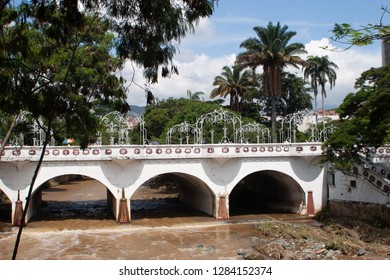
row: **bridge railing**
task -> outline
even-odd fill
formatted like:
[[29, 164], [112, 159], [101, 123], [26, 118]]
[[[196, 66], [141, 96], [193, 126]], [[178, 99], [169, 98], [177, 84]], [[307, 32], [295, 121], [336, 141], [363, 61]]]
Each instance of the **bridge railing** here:
[[[83, 150], [77, 147], [69, 146], [51, 146], [46, 148], [44, 161], [79, 161], [88, 160], [92, 161], [99, 160], [126, 160], [149, 159], [169, 159], [192, 158], [223, 158], [246, 157], [269, 157], [292, 156], [320, 156], [322, 152], [320, 143], [305, 143], [283, 144], [275, 144], [268, 143], [264, 144], [217, 144], [209, 145], [205, 144], [199, 145], [151, 145], [93, 146]], [[6, 147], [1, 156], [0, 161], [38, 161], [43, 148], [39, 146], [32, 146], [22, 148]]]

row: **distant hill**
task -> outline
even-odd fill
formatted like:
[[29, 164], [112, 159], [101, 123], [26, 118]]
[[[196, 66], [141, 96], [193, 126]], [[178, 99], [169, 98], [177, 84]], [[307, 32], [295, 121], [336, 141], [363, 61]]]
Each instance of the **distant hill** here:
[[144, 114], [145, 108], [144, 106], [130, 105], [131, 111], [141, 116]]

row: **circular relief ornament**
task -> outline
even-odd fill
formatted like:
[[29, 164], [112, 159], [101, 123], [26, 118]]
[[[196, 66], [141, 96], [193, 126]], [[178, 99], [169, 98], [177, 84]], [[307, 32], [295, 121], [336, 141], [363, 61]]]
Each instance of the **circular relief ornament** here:
[[265, 147], [260, 147], [260, 152], [265, 152], [266, 148], [265, 150]]
[[69, 155], [70, 153], [70, 151], [66, 149], [67, 150], [63, 150], [62, 154], [63, 152], [63, 155]]
[[156, 151], [157, 154], [162, 154], [162, 149], [160, 148], [159, 147]]
[[201, 150], [199, 149], [201, 148], [195, 148], [194, 151], [196, 154], [199, 154]]
[[73, 150], [73, 155], [77, 155], [75, 156], [79, 155], [80, 151], [78, 150]]
[[93, 150], [93, 155], [99, 155], [100, 153], [100, 151], [96, 149]]
[[181, 154], [182, 150], [180, 148], [176, 148], [175, 151], [176, 154]]
[[282, 150], [282, 148], [281, 147], [277, 147], [276, 150], [277, 152], [281, 152]]
[[257, 147], [252, 147], [251, 150], [253, 152], [257, 152], [258, 148], [257, 150]]
[[167, 154], [171, 154], [172, 153], [172, 149], [168, 148], [165, 150], [166, 155]]
[[89, 155], [90, 151], [88, 150], [83, 150], [83, 155]]
[[36, 153], [36, 151], [34, 150], [29, 150], [29, 155], [35, 155]]
[[110, 149], [106, 149], [105, 152], [106, 155], [111, 155], [112, 154], [112, 150]]
[[53, 155], [55, 156], [59, 155], [60, 151], [59, 153], [59, 150], [53, 150]]
[[269, 152], [273, 152], [274, 148], [273, 147], [269, 147], [268, 150]]
[[153, 152], [151, 148], [147, 148], [146, 150], [146, 154], [152, 154], [152, 152]]
[[214, 153], [214, 148], [209, 148], [207, 149], [208, 153]]
[[187, 154], [191, 153], [191, 149], [190, 148], [186, 148], [185, 151], [186, 155]]
[[[140, 148], [139, 150], [138, 148], [134, 150], [134, 153], [138, 155], [139, 153], [140, 155]], [[126, 149], [121, 149], [124, 150]], [[127, 154], [127, 149], [126, 152]], [[121, 154], [122, 154], [122, 153], [121, 152]]]

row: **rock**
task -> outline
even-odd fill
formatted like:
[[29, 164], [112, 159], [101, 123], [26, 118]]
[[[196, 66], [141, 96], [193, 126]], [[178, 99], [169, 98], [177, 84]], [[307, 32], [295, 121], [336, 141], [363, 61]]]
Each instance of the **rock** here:
[[202, 244], [196, 244], [195, 247], [198, 248], [204, 248], [204, 245]]
[[366, 254], [366, 250], [364, 248], [360, 248], [357, 253], [358, 256], [362, 256]]
[[307, 255], [306, 255], [305, 259], [309, 260], [313, 260], [317, 258], [316, 254], [312, 253], [311, 253]]
[[337, 254], [336, 251], [335, 251], [331, 249], [329, 250], [328, 251], [325, 256], [328, 258], [332, 258], [333, 257]]
[[237, 251], [237, 255], [244, 256], [247, 254], [244, 249], [240, 249]]
[[216, 249], [214, 246], [211, 246], [205, 250], [208, 252], [213, 251]]

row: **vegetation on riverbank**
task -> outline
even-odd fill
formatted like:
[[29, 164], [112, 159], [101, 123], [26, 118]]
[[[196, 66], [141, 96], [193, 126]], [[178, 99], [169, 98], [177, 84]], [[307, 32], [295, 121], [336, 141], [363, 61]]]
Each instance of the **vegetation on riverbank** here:
[[291, 223], [286, 221], [272, 220], [262, 222], [259, 226], [259, 231], [261, 235], [265, 239], [263, 243], [255, 248], [258, 254], [254, 254], [244, 257], [247, 259], [378, 259], [390, 259], [390, 227], [380, 220], [362, 221], [337, 217], [332, 213], [327, 210], [318, 213], [316, 220], [320, 223], [316, 226], [303, 223]]

